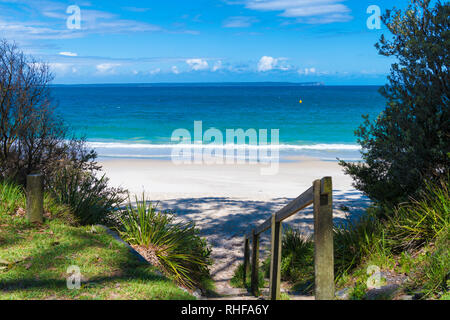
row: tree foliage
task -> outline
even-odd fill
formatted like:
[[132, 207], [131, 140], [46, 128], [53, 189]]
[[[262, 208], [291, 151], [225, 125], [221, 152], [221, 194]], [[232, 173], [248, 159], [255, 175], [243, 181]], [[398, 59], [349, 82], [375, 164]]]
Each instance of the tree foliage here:
[[25, 55], [18, 48], [14, 43], [10, 43], [5, 40], [0, 40], [0, 177], [15, 180], [22, 184], [25, 183], [26, 175], [38, 171], [42, 172], [47, 181], [58, 168], [70, 162], [71, 165], [83, 170], [99, 168], [93, 161], [96, 156], [94, 152], [85, 148], [84, 141], [68, 136], [68, 132], [62, 120], [57, 117], [54, 112], [54, 103], [51, 97], [50, 84], [53, 78], [48, 65]]
[[96, 162], [96, 153], [87, 147], [84, 140], [70, 135], [62, 119], [58, 118], [55, 113], [55, 104], [51, 97], [50, 83], [54, 79], [47, 64], [36, 60], [23, 54], [14, 43], [10, 43], [5, 40], [0, 40], [0, 179], [12, 180], [22, 185], [26, 184], [26, 176], [31, 173], [38, 172], [43, 174], [46, 188], [58, 202], [68, 205], [79, 222], [83, 224], [104, 223], [109, 220], [114, 208], [124, 200], [125, 189], [108, 187], [108, 178], [99, 175], [100, 166]]
[[375, 201], [387, 204], [396, 204], [423, 189], [425, 180], [437, 181], [448, 176], [450, 160], [449, 80], [450, 16], [450, 4], [438, 1], [432, 7], [429, 0], [413, 0], [407, 10], [389, 10], [383, 15], [382, 20], [392, 35], [389, 39], [382, 36], [376, 47], [381, 55], [396, 58], [397, 62], [392, 65], [387, 84], [380, 91], [387, 101], [386, 109], [374, 121], [370, 121], [368, 116], [364, 116], [365, 121], [355, 133], [362, 148], [362, 157], [365, 163], [354, 163], [340, 162], [346, 173], [352, 176], [355, 182], [355, 187], [362, 191]]

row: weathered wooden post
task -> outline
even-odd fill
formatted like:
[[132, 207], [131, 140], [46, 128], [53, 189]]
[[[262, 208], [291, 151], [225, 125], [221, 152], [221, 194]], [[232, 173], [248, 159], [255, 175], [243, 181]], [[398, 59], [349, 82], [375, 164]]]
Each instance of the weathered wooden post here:
[[43, 178], [42, 174], [31, 174], [27, 176], [27, 216], [30, 222], [36, 222], [43, 223]]
[[332, 202], [332, 181], [331, 177], [326, 177], [321, 180], [316, 180], [313, 184], [314, 222], [315, 264], [315, 298], [318, 300], [332, 300], [335, 298], [334, 275], [333, 240], [333, 225]]
[[247, 236], [246, 235], [244, 242], [244, 254], [243, 273], [243, 284], [245, 288], [246, 282], [247, 271], [249, 264], [249, 257], [250, 253], [249, 244], [249, 240]]
[[253, 230], [252, 245], [252, 256], [251, 277], [251, 291], [253, 295], [258, 296], [259, 292], [258, 284], [259, 280], [259, 234], [257, 234], [255, 230]]
[[280, 298], [281, 265], [282, 235], [282, 227], [281, 222], [276, 222], [276, 213], [272, 214], [271, 233], [271, 254], [270, 277], [270, 287], [269, 292], [271, 300], [279, 300]]

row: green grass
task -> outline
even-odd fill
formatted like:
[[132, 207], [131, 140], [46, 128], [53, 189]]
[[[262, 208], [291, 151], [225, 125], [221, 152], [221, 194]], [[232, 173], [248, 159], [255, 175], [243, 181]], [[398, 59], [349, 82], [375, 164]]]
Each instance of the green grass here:
[[[48, 298], [59, 299], [192, 299], [190, 295], [180, 289], [170, 280], [155, 273], [155, 268], [139, 261], [127, 248], [114, 240], [102, 228], [92, 232], [91, 227], [71, 227], [57, 220], [48, 221], [42, 226], [29, 225], [23, 218], [10, 218], [3, 216], [0, 219], [0, 259], [11, 263], [6, 268], [0, 271], [0, 299], [44, 299]], [[70, 290], [66, 288], [67, 268], [72, 265], [79, 266], [83, 277], [82, 288], [78, 290]]]
[[15, 212], [19, 205], [23, 204], [25, 200], [23, 192], [21, 187], [13, 183], [5, 181], [0, 183], [0, 212]]
[[450, 207], [449, 184], [448, 179], [438, 184], [427, 184], [427, 188], [417, 199], [413, 199], [393, 209], [383, 210], [384, 219], [380, 218], [375, 208], [369, 209], [367, 215], [357, 222], [351, 223], [346, 228], [337, 228], [335, 234], [335, 255], [337, 280], [338, 286], [353, 286], [351, 298], [363, 298], [365, 293], [364, 282], [367, 278], [367, 268], [371, 265], [376, 265], [383, 271], [388, 271], [392, 274], [406, 274], [408, 278], [407, 282], [402, 289], [405, 293], [412, 294], [423, 299], [434, 299], [448, 296], [450, 273], [449, 247], [450, 243]]
[[[22, 214], [15, 212], [25, 204], [20, 187], [15, 192], [5, 191], [4, 184], [0, 184], [0, 299], [128, 299], [195, 299], [192, 295], [179, 288], [174, 282], [166, 277], [158, 275], [156, 268], [146, 263], [141, 262], [122, 244], [117, 242], [101, 228], [94, 228], [90, 226], [77, 227], [69, 224], [67, 220], [57, 217], [67, 215], [68, 209], [53, 202], [49, 197], [46, 201], [46, 208], [51, 210], [50, 215], [42, 225], [30, 224]], [[82, 277], [82, 288], [71, 290], [67, 288], [67, 268], [73, 265], [79, 266]]]

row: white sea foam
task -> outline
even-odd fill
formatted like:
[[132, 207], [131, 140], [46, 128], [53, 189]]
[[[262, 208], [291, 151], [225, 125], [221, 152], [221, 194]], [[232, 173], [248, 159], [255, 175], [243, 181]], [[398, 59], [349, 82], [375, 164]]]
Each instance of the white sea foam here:
[[248, 149], [246, 150], [255, 149], [273, 149], [277, 148], [280, 150], [319, 150], [317, 151], [336, 150], [356, 151], [360, 150], [360, 145], [342, 144], [323, 144], [301, 145], [282, 144], [274, 145], [265, 145], [231, 144], [187, 144], [186, 143], [180, 144], [155, 144], [133, 143], [111, 142], [87, 142], [88, 146], [95, 149], [134, 149], [149, 150], [178, 148], [206, 149]]

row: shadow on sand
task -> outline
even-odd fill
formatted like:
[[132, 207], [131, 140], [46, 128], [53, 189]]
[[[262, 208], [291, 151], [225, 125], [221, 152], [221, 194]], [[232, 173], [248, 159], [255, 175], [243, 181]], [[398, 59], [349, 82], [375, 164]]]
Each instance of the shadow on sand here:
[[[212, 273], [217, 283], [225, 282], [231, 279], [235, 267], [243, 258], [243, 236], [248, 233], [257, 225], [263, 222], [275, 212], [290, 202], [292, 198], [275, 198], [268, 201], [260, 201], [222, 197], [204, 197], [200, 198], [187, 198], [163, 200], [159, 204], [160, 209], [169, 209], [173, 211], [180, 217], [194, 222], [201, 230], [202, 235], [206, 237], [213, 248], [213, 256], [215, 263]], [[364, 209], [370, 205], [369, 199], [356, 190], [352, 191], [333, 190], [333, 212], [335, 224], [340, 224], [357, 217], [364, 213]], [[310, 206], [285, 221], [282, 225], [299, 229], [306, 235], [311, 235], [313, 231], [313, 208]], [[262, 259], [267, 252], [267, 248], [270, 244], [269, 240], [270, 231], [266, 231], [261, 238], [261, 255]]]

